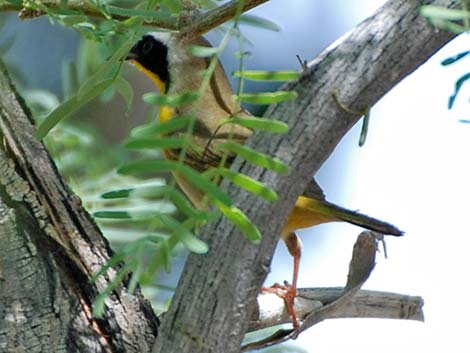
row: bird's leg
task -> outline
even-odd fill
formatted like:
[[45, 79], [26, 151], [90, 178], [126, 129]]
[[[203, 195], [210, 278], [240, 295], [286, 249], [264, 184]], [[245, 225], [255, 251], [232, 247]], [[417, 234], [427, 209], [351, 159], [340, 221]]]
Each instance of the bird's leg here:
[[296, 291], [296, 297], [297, 295], [297, 282], [301, 255], [303, 246], [300, 238], [293, 232], [289, 234], [286, 240], [286, 244], [290, 254], [293, 256], [293, 260], [294, 270], [293, 275], [292, 286]]
[[286, 281], [284, 284], [286, 288], [286, 291], [284, 299], [288, 310], [292, 318], [295, 331], [298, 331], [300, 326], [299, 324], [299, 320], [295, 311], [294, 305], [294, 301], [298, 294], [297, 287], [297, 283], [300, 261], [302, 250], [302, 243], [299, 237], [293, 232], [288, 235], [285, 241], [288, 249], [290, 253], [293, 257], [293, 277], [291, 286]]
[[294, 330], [298, 331], [300, 327], [299, 320], [296, 313], [294, 306], [294, 301], [298, 294], [297, 287], [297, 283], [299, 268], [300, 261], [302, 249], [302, 243], [299, 237], [292, 231], [285, 239], [286, 244], [290, 254], [293, 256], [293, 262], [294, 268], [293, 275], [292, 284], [289, 284], [286, 280], [283, 285], [275, 284], [271, 287], [267, 288], [262, 288], [263, 291], [270, 292], [275, 294], [284, 299], [287, 309], [293, 321]]

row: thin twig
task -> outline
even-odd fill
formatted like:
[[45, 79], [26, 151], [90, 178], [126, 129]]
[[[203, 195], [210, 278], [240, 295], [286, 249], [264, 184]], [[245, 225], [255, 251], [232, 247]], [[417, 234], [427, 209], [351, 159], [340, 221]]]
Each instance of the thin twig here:
[[[192, 23], [180, 28], [182, 35], [188, 39], [196, 38], [208, 32], [223, 23], [231, 19], [235, 16], [239, 2], [239, 0], [232, 0], [216, 8], [198, 16], [200, 18], [193, 18]], [[242, 10], [242, 13], [246, 12], [255, 7], [270, 0], [246, 0]]]
[[308, 72], [308, 64], [307, 60], [302, 59], [299, 54], [296, 54], [296, 57], [301, 67], [302, 72], [305, 74]]

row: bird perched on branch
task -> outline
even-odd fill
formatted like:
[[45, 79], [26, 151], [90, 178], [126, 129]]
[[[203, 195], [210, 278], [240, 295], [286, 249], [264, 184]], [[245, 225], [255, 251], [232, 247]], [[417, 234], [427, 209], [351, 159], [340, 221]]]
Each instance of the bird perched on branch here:
[[[240, 125], [221, 123], [235, 116], [250, 117], [249, 113], [240, 107], [233, 98], [233, 91], [221, 64], [217, 64], [208, 85], [197, 102], [192, 102], [178, 107], [160, 106], [160, 123], [183, 116], [194, 115], [196, 120], [192, 138], [196, 146], [187, 150], [184, 162], [198, 171], [205, 171], [210, 168], [219, 166], [224, 154], [216, 147], [230, 139], [243, 144], [253, 131]], [[171, 96], [199, 90], [205, 77], [201, 73], [208, 69], [211, 62], [210, 58], [192, 56], [187, 50], [188, 45], [196, 45], [211, 48], [210, 44], [202, 37], [190, 43], [185, 42], [175, 35], [164, 33], [150, 33], [143, 36], [132, 48], [127, 58], [151, 79], [163, 95]], [[277, 286], [270, 289], [285, 299], [287, 307], [293, 319], [294, 327], [298, 330], [299, 322], [293, 307], [294, 300], [297, 295], [297, 280], [302, 249], [302, 243], [294, 231], [328, 222], [344, 221], [384, 234], [399, 236], [404, 234], [393, 225], [338, 206], [326, 201], [321, 190], [315, 183], [312, 191], [308, 196], [300, 196], [289, 216], [280, 235], [281, 239], [285, 241], [289, 251], [294, 259], [294, 273], [291, 285]], [[180, 187], [197, 208], [204, 207], [204, 193], [182, 174], [174, 173], [176, 180]], [[165, 158], [176, 160], [180, 157], [180, 149], [165, 149], [164, 154]], [[227, 167], [236, 156], [228, 155], [225, 162]]]

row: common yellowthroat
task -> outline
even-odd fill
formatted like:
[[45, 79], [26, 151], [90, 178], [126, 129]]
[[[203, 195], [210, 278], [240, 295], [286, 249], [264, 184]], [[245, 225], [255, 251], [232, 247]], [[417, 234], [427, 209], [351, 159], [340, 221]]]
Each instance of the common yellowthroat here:
[[[198, 102], [191, 103], [175, 108], [163, 105], [160, 109], [160, 123], [181, 116], [191, 115], [197, 117], [193, 137], [198, 148], [191, 149], [186, 153], [185, 163], [199, 171], [204, 171], [213, 166], [218, 166], [222, 158], [222, 152], [216, 147], [230, 138], [242, 144], [252, 134], [251, 130], [235, 124], [220, 124], [225, 120], [235, 116], [251, 117], [249, 113], [237, 105], [233, 99], [233, 92], [222, 65], [218, 63], [211, 78], [210, 83]], [[165, 33], [150, 33], [143, 36], [132, 48], [127, 58], [154, 82], [163, 95], [175, 95], [199, 90], [203, 80], [202, 72], [208, 68], [211, 59], [192, 56], [187, 51], [188, 44], [209, 47], [209, 43], [202, 37], [190, 43], [181, 40], [178, 36]], [[392, 225], [335, 205], [326, 201], [320, 188], [313, 183], [315, 191], [307, 196], [299, 197], [280, 235], [285, 242], [294, 260], [294, 272], [292, 284], [282, 290], [295, 325], [298, 329], [298, 320], [293, 309], [293, 301], [297, 293], [297, 280], [302, 243], [294, 231], [328, 222], [345, 221], [384, 234], [402, 236], [402, 232]], [[180, 174], [174, 174], [177, 182], [183, 191], [196, 207], [203, 207], [204, 194], [197, 186]], [[165, 159], [179, 159], [180, 149], [164, 150]], [[228, 166], [235, 156], [229, 155], [227, 161]]]

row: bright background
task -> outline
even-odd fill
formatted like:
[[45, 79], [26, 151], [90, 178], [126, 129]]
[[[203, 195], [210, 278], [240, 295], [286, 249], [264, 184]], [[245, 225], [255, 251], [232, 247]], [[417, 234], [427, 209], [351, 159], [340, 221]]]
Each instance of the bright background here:
[[[303, 347], [307, 352], [408, 352], [444, 350], [467, 353], [470, 349], [467, 320], [470, 314], [467, 298], [470, 291], [468, 279], [470, 239], [469, 223], [470, 209], [470, 166], [467, 155], [470, 148], [470, 124], [461, 123], [458, 119], [469, 119], [468, 87], [464, 87], [453, 110], [447, 110], [447, 98], [453, 91], [455, 81], [468, 71], [468, 59], [449, 67], [441, 67], [439, 62], [469, 48], [469, 37], [460, 36], [399, 84], [372, 108], [370, 125], [366, 145], [359, 149], [358, 144], [360, 125], [352, 129], [317, 175], [317, 179], [330, 201], [391, 222], [407, 232], [404, 238], [387, 240], [388, 260], [379, 253], [375, 270], [363, 288], [423, 296], [425, 303], [426, 323], [370, 319], [332, 320], [316, 325], [288, 346]], [[244, 32], [255, 45], [247, 48], [253, 55], [247, 62], [247, 68], [268, 69], [298, 68], [296, 53], [307, 60], [312, 58], [336, 39], [375, 11], [384, 1], [377, 0], [335, 1], [294, 0], [289, 1], [273, 0], [255, 9], [254, 13], [271, 19], [283, 27], [281, 34], [245, 27]], [[16, 41], [6, 57], [7, 61], [20, 67], [24, 83], [29, 88], [44, 88], [58, 92], [60, 87], [60, 66], [63, 59], [75, 59], [78, 35], [50, 24], [44, 19], [19, 23], [11, 18], [0, 39], [15, 35]], [[345, 283], [352, 246], [361, 229], [345, 224], [329, 224], [301, 232], [305, 250], [302, 260], [299, 287], [338, 286]], [[292, 278], [292, 265], [284, 245], [280, 243], [267, 284]], [[237, 69], [232, 54], [236, 47], [232, 45], [222, 59], [228, 72]], [[208, 37], [215, 42], [219, 36], [215, 33]], [[165, 277], [169, 281], [176, 281], [171, 277]]]

